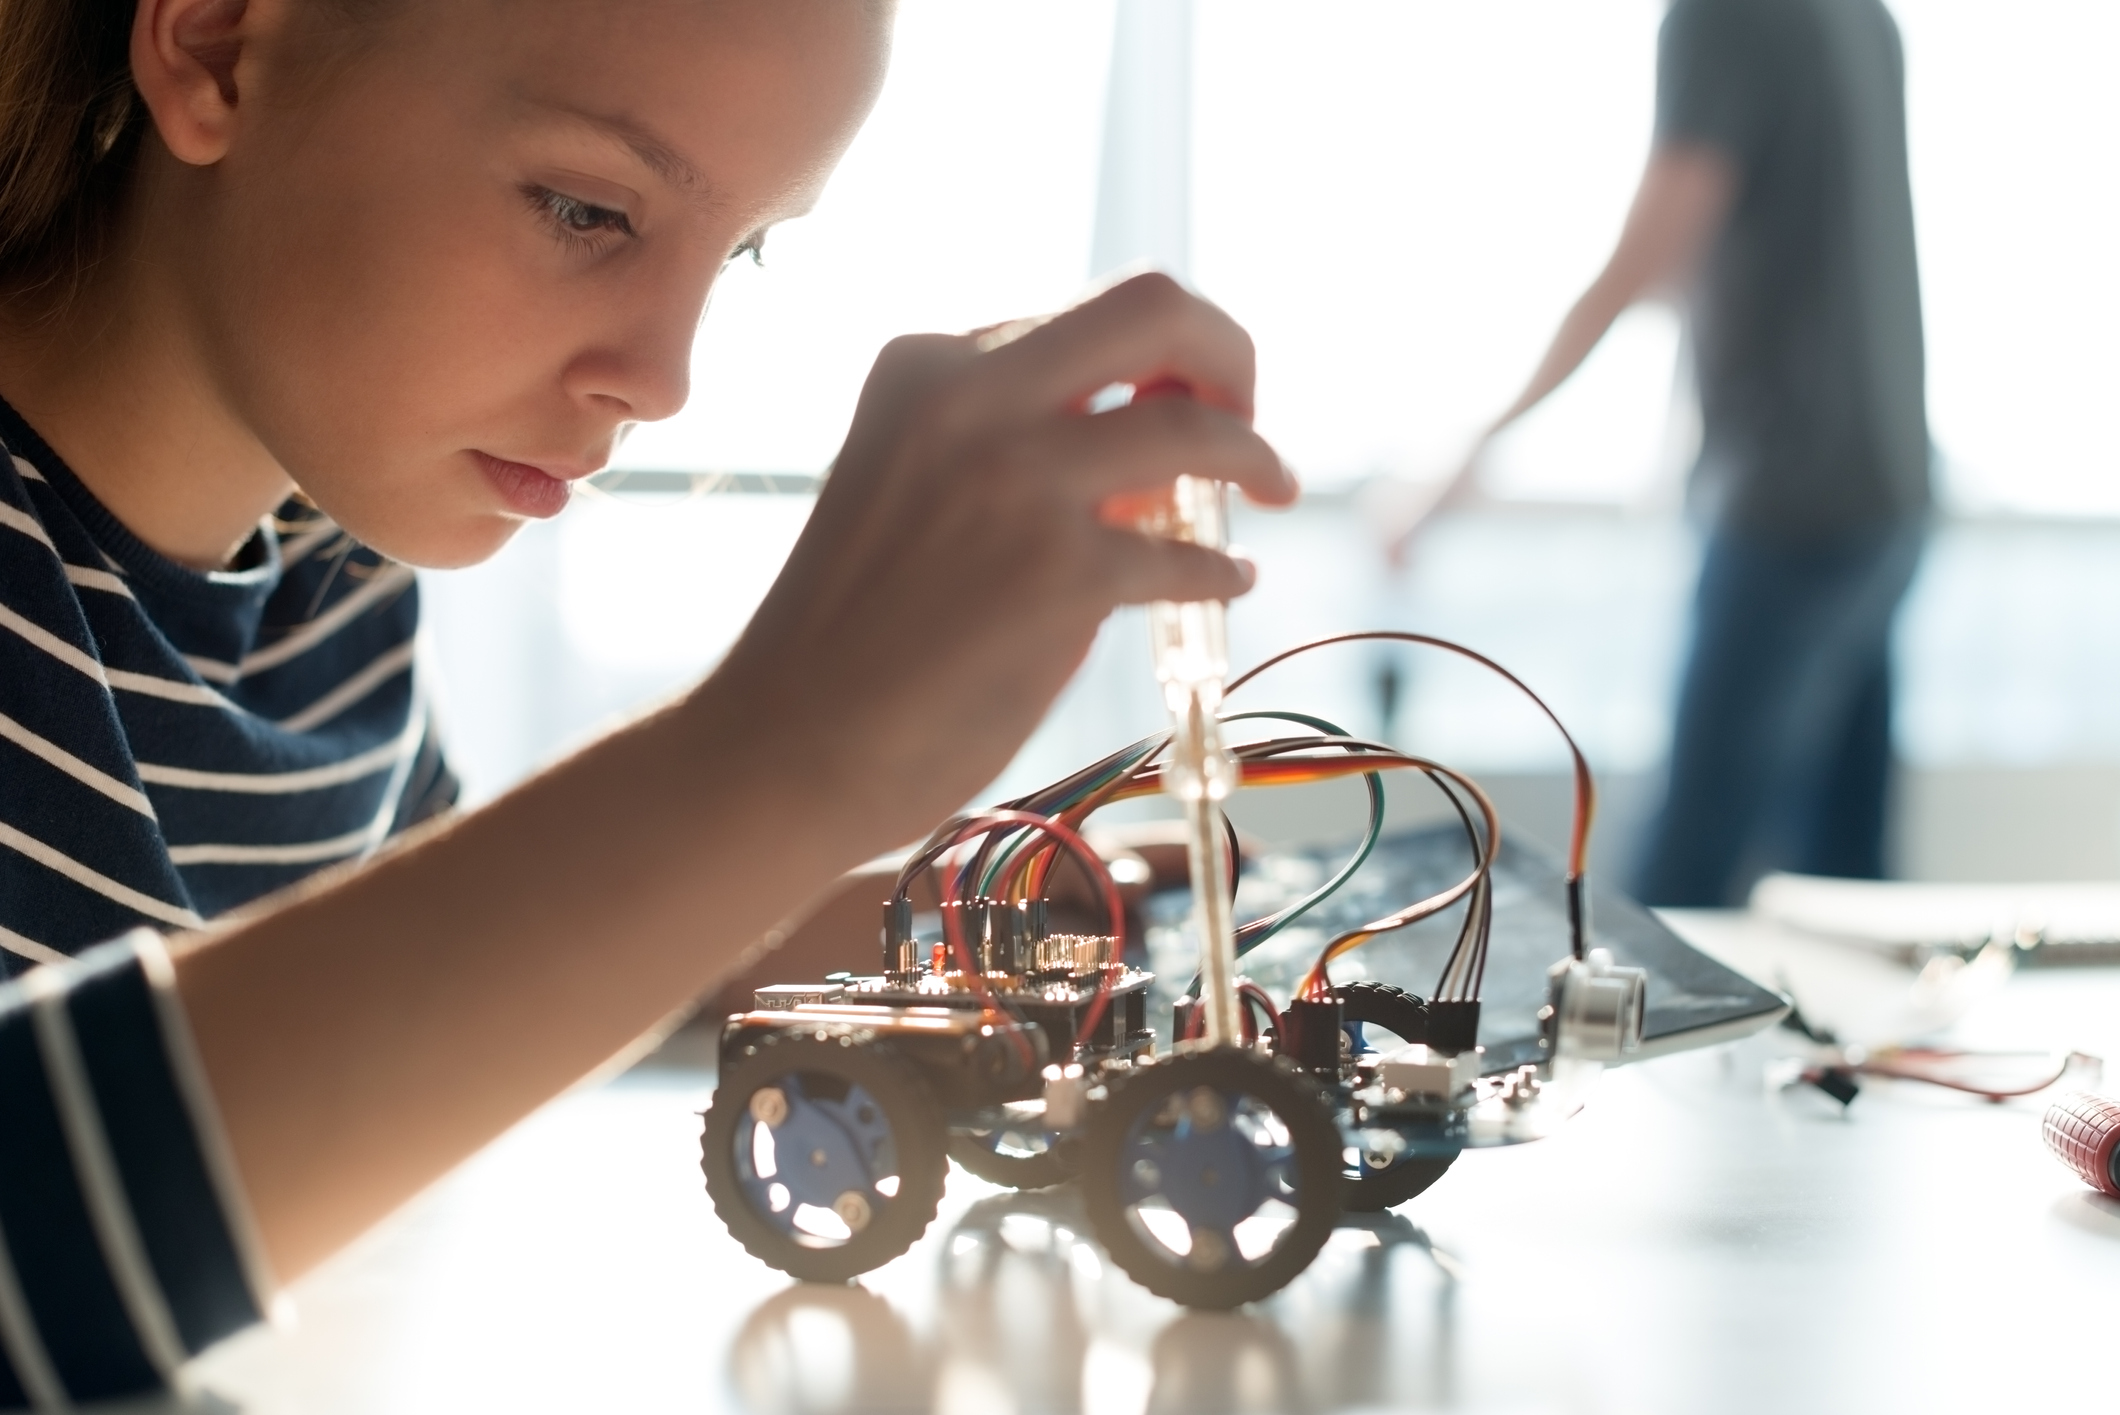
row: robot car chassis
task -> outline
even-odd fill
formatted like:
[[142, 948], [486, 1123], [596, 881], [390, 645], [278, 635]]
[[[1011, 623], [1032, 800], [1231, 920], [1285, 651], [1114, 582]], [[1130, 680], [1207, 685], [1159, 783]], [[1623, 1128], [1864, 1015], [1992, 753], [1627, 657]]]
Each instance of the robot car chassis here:
[[[1334, 942], [1297, 995], [1280, 1008], [1258, 987], [1238, 979], [1242, 1034], [1212, 1045], [1197, 1039], [1207, 1002], [1198, 985], [1177, 1003], [1166, 1048], [1147, 1014], [1152, 975], [1122, 961], [1123, 916], [1106, 874], [1109, 931], [1061, 934], [1048, 926], [1043, 872], [1067, 853], [1100, 876], [1104, 869], [1072, 829], [1097, 806], [1156, 789], [1168, 738], [1150, 739], [1010, 807], [953, 821], [910, 860], [884, 915], [882, 972], [758, 990], [754, 1009], [728, 1018], [720, 1042], [721, 1070], [701, 1142], [706, 1188], [727, 1230], [761, 1261], [802, 1280], [846, 1281], [907, 1251], [935, 1217], [949, 1159], [987, 1181], [1024, 1190], [1077, 1182], [1093, 1235], [1122, 1270], [1148, 1290], [1194, 1308], [1226, 1309], [1273, 1294], [1309, 1266], [1342, 1215], [1397, 1206], [1434, 1184], [1463, 1151], [1542, 1139], [1574, 1113], [1600, 1067], [1639, 1046], [1647, 978], [1586, 945], [1580, 865], [1589, 809], [1589, 773], [1579, 768], [1577, 847], [1568, 883], [1573, 938], [1556, 942], [1536, 1064], [1485, 1075], [1476, 1037], [1497, 820], [1479, 787], [1455, 772], [1295, 715], [1254, 714], [1303, 723], [1311, 733], [1232, 749], [1247, 785], [1362, 774], [1372, 787], [1372, 842], [1383, 818], [1377, 772], [1395, 767], [1423, 771], [1460, 807], [1474, 863], [1462, 884]], [[1370, 935], [1432, 915], [1466, 900], [1459, 943], [1431, 999], [1373, 981], [1332, 986], [1324, 962]], [[914, 938], [910, 883], [925, 868], [943, 872], [942, 943]], [[1352, 868], [1277, 920], [1283, 924], [1352, 875]]]

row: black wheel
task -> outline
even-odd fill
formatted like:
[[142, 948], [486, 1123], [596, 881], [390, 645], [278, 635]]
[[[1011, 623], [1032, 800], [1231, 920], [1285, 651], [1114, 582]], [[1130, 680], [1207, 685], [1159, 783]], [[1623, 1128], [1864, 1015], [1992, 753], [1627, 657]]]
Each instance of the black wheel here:
[[1391, 1158], [1380, 1152], [1351, 1147], [1342, 1158], [1342, 1203], [1345, 1210], [1354, 1213], [1379, 1213], [1408, 1201], [1429, 1189], [1450, 1169], [1457, 1156]]
[[953, 1130], [948, 1140], [947, 1155], [972, 1175], [992, 1183], [1020, 1190], [1042, 1189], [1072, 1179], [1079, 1170], [1079, 1145], [1070, 1137], [1044, 1128], [1042, 1101], [1012, 1103], [968, 1126]]
[[1364, 981], [1335, 986], [1334, 993], [1342, 1006], [1342, 1024], [1348, 1033], [1350, 1048], [1356, 1054], [1384, 1049], [1367, 1032], [1373, 1026], [1390, 1034], [1403, 1044], [1426, 1041], [1428, 1018], [1427, 1004], [1419, 996], [1389, 984]]
[[[1416, 1197], [1437, 1182], [1451, 1166], [1457, 1156], [1392, 1158], [1381, 1149], [1366, 1149], [1358, 1145], [1347, 1148], [1342, 1160], [1342, 1202], [1346, 1211], [1362, 1213], [1380, 1212]], [[1342, 1017], [1353, 1055], [1388, 1049], [1374, 1033], [1383, 1031], [1402, 1043], [1425, 1041], [1428, 1018], [1426, 1003], [1416, 995], [1388, 984], [1364, 981], [1337, 986], [1334, 990], [1342, 1005]]]
[[847, 1027], [771, 1033], [728, 1057], [703, 1129], [701, 1166], [714, 1207], [734, 1237], [755, 1257], [801, 1280], [831, 1282], [848, 1280], [907, 1251], [932, 1221], [943, 1190], [945, 1129], [938, 1109], [916, 1068], [867, 1032]]
[[1271, 1295], [1309, 1266], [1339, 1217], [1341, 1136], [1327, 1101], [1314, 1083], [1282, 1062], [1230, 1048], [1182, 1053], [1136, 1070], [1092, 1119], [1084, 1144], [1083, 1197], [1092, 1230], [1120, 1268], [1149, 1291], [1194, 1308], [1227, 1309]]

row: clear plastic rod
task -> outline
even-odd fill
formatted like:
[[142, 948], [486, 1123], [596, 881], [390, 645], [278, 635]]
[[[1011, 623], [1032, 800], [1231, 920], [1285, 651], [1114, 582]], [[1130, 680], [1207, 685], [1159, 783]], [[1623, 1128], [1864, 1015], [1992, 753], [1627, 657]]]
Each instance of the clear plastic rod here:
[[[1165, 784], [1184, 810], [1196, 929], [1200, 940], [1204, 1039], [1209, 1046], [1237, 1044], [1241, 1036], [1235, 973], [1234, 924], [1228, 884], [1231, 863], [1221, 808], [1234, 788], [1237, 767], [1222, 743], [1218, 714], [1228, 670], [1225, 605], [1217, 600], [1187, 603], [1155, 602], [1149, 612], [1156, 671], [1174, 727]], [[1144, 518], [1143, 529], [1222, 550], [1227, 544], [1226, 490], [1220, 482], [1181, 476], [1166, 505]]]

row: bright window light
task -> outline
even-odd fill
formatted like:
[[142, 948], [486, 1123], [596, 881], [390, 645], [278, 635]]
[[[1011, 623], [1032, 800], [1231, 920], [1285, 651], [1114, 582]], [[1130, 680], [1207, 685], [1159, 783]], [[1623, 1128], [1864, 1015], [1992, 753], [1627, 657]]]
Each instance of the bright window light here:
[[2120, 515], [2120, 446], [2112, 437], [2110, 409], [2120, 376], [2120, 348], [2111, 335], [2120, 318], [2120, 190], [2112, 176], [2120, 151], [2120, 87], [2112, 82], [2111, 57], [2120, 46], [2120, 9], [2105, 0], [2019, 0], [2001, 7], [1964, 0], [1895, 0], [1907, 52], [1911, 150], [1929, 356], [1929, 407], [1953, 500], [1970, 509], [2069, 514]]
[[[1477, 428], [1513, 398], [1551, 330], [1609, 251], [1646, 154], [1652, 113], [1658, 0], [1399, 3], [1395, 0], [1220, 0], [1198, 6], [1195, 265], [1201, 287], [1246, 323], [1260, 343], [1260, 423], [1312, 485], [1344, 484], [1381, 471], [1425, 479], [1452, 470]], [[1624, 497], [1649, 476], [1666, 416], [1675, 341], [1668, 318], [1644, 324], [1584, 375], [1601, 397], [1557, 397], [1538, 441], [1582, 448], [1597, 465], [1590, 477], [1512, 457], [1501, 490]]]
[[793, 546], [808, 515], [812, 498], [795, 496], [727, 495], [679, 500], [594, 499], [571, 508], [559, 525], [559, 607], [567, 644], [583, 662], [597, 668], [635, 672], [668, 670], [677, 676], [699, 671], [718, 660], [741, 632]]
[[[1195, 0], [1191, 278], [1250, 328], [1260, 349], [1260, 424], [1315, 489], [1347, 488], [1378, 472], [1425, 479], [1452, 470], [1475, 430], [1509, 401], [1615, 238], [1649, 145], [1660, 0]], [[674, 420], [638, 429], [618, 458], [622, 468], [820, 473], [830, 466], [876, 351], [898, 333], [965, 328], [1069, 304], [1087, 287], [1115, 10], [1112, 0], [902, 0], [890, 82], [815, 212], [771, 233], [762, 270], [739, 260], [720, 285], [694, 351], [692, 403]], [[2120, 90], [2103, 71], [2120, 41], [2120, 8], [2105, 0], [1892, 0], [1906, 39], [1913, 176], [1928, 339], [1931, 414], [1951, 509], [2064, 516], [2120, 516], [2120, 453], [2104, 424], [2120, 370], [2120, 189], [2108, 177], [2120, 139]], [[478, 572], [429, 578], [456, 756], [486, 795], [610, 714], [705, 670], [732, 642], [798, 533], [809, 499], [718, 495], [688, 502], [582, 503]], [[1691, 551], [1675, 527], [1539, 512], [1530, 523], [1466, 522], [1407, 580], [1388, 582], [1355, 506], [1325, 500], [1293, 518], [1244, 518], [1264, 579], [1232, 620], [1241, 659], [1326, 630], [1401, 621], [1461, 632], [1548, 686], [1604, 765], [1648, 769], [1661, 755]], [[1921, 762], [2110, 759], [2116, 751], [2100, 645], [2111, 599], [2100, 527], [2080, 545], [1940, 543], [1908, 618], [1902, 744]], [[1676, 315], [1650, 307], [1627, 315], [1579, 375], [1493, 449], [1488, 489], [1514, 499], [1666, 505], [1690, 448], [1689, 400], [1671, 398], [1680, 348]], [[1138, 616], [1121, 615], [1004, 784], [1028, 788], [1162, 722]], [[1400, 728], [1477, 766], [1547, 764], [1537, 723], [1496, 726], [1477, 694], [1439, 670], [1408, 687]], [[1373, 726], [1373, 665], [1354, 655], [1287, 671], [1301, 701]]]

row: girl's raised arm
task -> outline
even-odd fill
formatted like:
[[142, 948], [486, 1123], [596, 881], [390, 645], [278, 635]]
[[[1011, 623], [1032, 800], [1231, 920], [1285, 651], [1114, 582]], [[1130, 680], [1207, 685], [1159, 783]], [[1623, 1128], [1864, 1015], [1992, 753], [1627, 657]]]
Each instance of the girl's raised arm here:
[[[998, 348], [974, 336], [901, 339], [879, 358], [825, 492], [783, 575], [722, 667], [689, 695], [589, 747], [500, 800], [354, 871], [323, 878], [177, 948], [176, 983], [268, 1256], [283, 1279], [306, 1271], [539, 1105], [600, 1066], [741, 962], [745, 950], [844, 869], [931, 826], [996, 775], [1082, 658], [1106, 613], [1123, 602], [1236, 596], [1252, 583], [1246, 564], [1106, 523], [1104, 502], [1191, 473], [1226, 478], [1263, 503], [1291, 500], [1295, 484], [1251, 427], [1252, 350], [1229, 318], [1160, 276], [1134, 279]], [[1110, 383], [1178, 378], [1199, 393], [1085, 417], [1088, 397]]]

